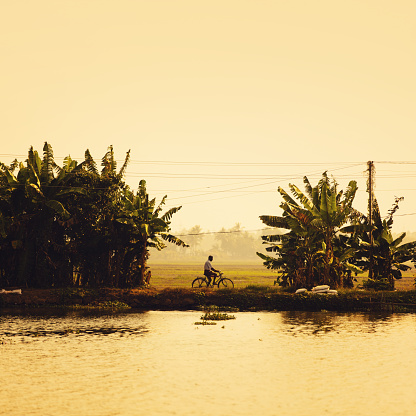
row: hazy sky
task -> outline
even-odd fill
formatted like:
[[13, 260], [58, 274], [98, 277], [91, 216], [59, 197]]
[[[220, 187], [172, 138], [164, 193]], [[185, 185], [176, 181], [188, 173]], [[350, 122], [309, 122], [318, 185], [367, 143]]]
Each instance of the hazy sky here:
[[280, 213], [277, 187], [295, 183], [302, 188], [302, 176], [306, 174], [314, 185], [324, 169], [334, 176], [344, 188], [349, 179], [357, 179], [359, 186], [356, 208], [366, 210], [365, 176], [366, 162], [374, 159], [376, 166], [376, 193], [383, 213], [387, 213], [396, 195], [405, 197], [395, 221], [395, 231], [416, 229], [416, 208], [416, 120], [415, 116], [416, 78], [416, 2], [412, 0], [340, 1], [148, 0], [49, 0], [0, 0], [0, 87], [1, 139], [0, 160], [8, 164], [16, 157], [23, 161], [31, 144], [41, 152], [44, 140], [52, 144], [58, 164], [66, 154], [81, 160], [87, 147], [98, 162], [112, 143], [120, 161], [130, 148], [132, 160], [126, 179], [133, 189], [141, 178], [147, 179], [149, 195], [160, 198], [167, 193], [169, 206], [184, 206], [173, 219], [174, 231], [199, 225], [205, 230], [228, 228], [239, 222], [248, 230], [263, 228], [258, 215]]

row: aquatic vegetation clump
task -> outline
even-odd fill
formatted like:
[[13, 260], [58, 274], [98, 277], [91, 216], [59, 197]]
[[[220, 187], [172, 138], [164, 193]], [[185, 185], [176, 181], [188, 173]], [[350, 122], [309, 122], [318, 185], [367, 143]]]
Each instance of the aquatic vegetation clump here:
[[98, 304], [98, 308], [109, 309], [130, 309], [131, 307], [127, 304], [123, 302], [117, 301], [106, 301]]
[[201, 316], [201, 320], [206, 321], [214, 321], [227, 320], [236, 319], [234, 315], [230, 315], [226, 313], [220, 313], [217, 306], [211, 306], [207, 308], [207, 310], [204, 315]]
[[227, 320], [236, 319], [235, 316], [231, 315], [229, 315], [226, 313], [214, 312], [216, 313], [207, 313], [200, 318], [203, 320], [210, 320], [214, 321]]

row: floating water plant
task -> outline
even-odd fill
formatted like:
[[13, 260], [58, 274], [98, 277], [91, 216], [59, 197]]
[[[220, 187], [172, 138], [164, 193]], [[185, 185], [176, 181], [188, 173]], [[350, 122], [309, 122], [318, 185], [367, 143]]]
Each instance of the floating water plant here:
[[201, 315], [201, 319], [206, 321], [208, 320], [215, 321], [226, 320], [235, 319], [235, 316], [233, 315], [229, 315], [226, 313], [215, 312], [213, 313], [205, 313], [202, 317]]
[[106, 301], [98, 304], [98, 308], [111, 309], [130, 309], [130, 306], [127, 304], [123, 302], [119, 301]]
[[222, 313], [218, 311], [218, 307], [214, 306], [209, 306], [211, 307], [208, 307], [206, 312], [202, 317], [201, 315], [201, 320], [206, 321], [213, 321], [228, 320], [235, 319], [235, 315], [230, 315], [226, 313]]

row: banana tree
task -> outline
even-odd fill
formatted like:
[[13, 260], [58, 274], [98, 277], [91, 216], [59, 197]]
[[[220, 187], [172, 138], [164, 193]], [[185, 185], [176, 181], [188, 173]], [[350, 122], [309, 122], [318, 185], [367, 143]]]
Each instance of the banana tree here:
[[[46, 142], [43, 148], [43, 159], [40, 158], [37, 152], [30, 148], [26, 165], [20, 162], [17, 176], [14, 175], [13, 169], [2, 166], [1, 173], [3, 180], [2, 192], [7, 196], [1, 208], [3, 217], [8, 217], [10, 223], [8, 235], [9, 248], [13, 248], [11, 255], [14, 259], [14, 283], [20, 285], [44, 286], [56, 284], [56, 277], [64, 268], [61, 263], [65, 263], [63, 255], [65, 242], [59, 222], [68, 220], [70, 214], [64, 205], [71, 194], [80, 193], [84, 191], [67, 185], [70, 178], [66, 170], [57, 166], [54, 160], [51, 146]], [[59, 256], [55, 251], [61, 251]]]
[[[295, 185], [289, 184], [293, 198], [279, 186], [278, 190], [284, 200], [280, 206], [284, 212], [282, 217], [261, 216], [260, 219], [267, 225], [290, 230], [296, 240], [299, 248], [303, 246], [303, 250], [294, 250], [286, 252], [286, 247], [281, 246], [280, 253], [286, 253], [285, 256], [298, 256], [303, 251], [303, 262], [306, 266], [307, 279], [303, 279], [309, 286], [314, 282], [328, 284], [332, 284], [336, 286], [343, 284], [339, 276], [341, 270], [350, 269], [359, 269], [348, 261], [353, 253], [352, 247], [344, 247], [337, 242], [336, 251], [334, 245], [339, 233], [344, 232], [343, 226], [348, 223], [355, 212], [352, 205], [357, 189], [356, 181], [350, 181], [345, 193], [342, 191], [338, 192], [336, 182], [329, 179], [325, 171], [317, 186], [312, 187], [307, 177], [304, 178], [306, 193], [301, 192]], [[290, 240], [293, 245], [293, 239], [285, 238], [287, 244]]]
[[175, 207], [162, 214], [162, 209], [166, 202], [167, 196], [163, 197], [162, 201], [157, 206], [155, 198], [150, 200], [146, 188], [146, 183], [143, 179], [139, 184], [139, 188], [136, 195], [128, 189], [125, 190], [123, 201], [124, 208], [121, 213], [117, 221], [125, 226], [125, 231], [131, 236], [128, 244], [124, 263], [130, 265], [128, 273], [131, 277], [130, 284], [134, 286], [148, 284], [150, 280], [150, 274], [148, 270], [147, 263], [150, 248], [161, 250], [166, 247], [165, 241], [182, 247], [188, 247], [188, 245], [180, 239], [170, 233], [170, 224], [172, 216], [182, 208], [180, 207]]
[[273, 253], [278, 257], [265, 256], [261, 253], [256, 254], [264, 260], [264, 265], [269, 268], [281, 270], [282, 275], [276, 280], [280, 285], [285, 286], [289, 285], [296, 287], [312, 287], [317, 276], [317, 267], [321, 254], [319, 251], [319, 244], [320, 240], [319, 236], [311, 226], [312, 215], [282, 190], [280, 190], [284, 197], [284, 201], [280, 206], [283, 210], [283, 217], [265, 215], [260, 217], [265, 225], [290, 231], [284, 234], [267, 235], [262, 237], [264, 244], [268, 244], [266, 251]]
[[369, 233], [358, 233], [357, 261], [357, 265], [366, 270], [370, 269], [370, 253], [373, 257], [372, 268], [372, 278], [365, 283], [370, 287], [385, 287], [390, 289], [394, 289], [395, 279], [402, 279], [402, 272], [410, 269], [409, 261], [414, 261], [416, 250], [416, 241], [402, 244], [407, 233], [401, 233], [398, 237], [394, 238], [392, 232], [393, 220], [393, 216], [399, 207], [399, 202], [404, 198], [396, 198], [392, 207], [388, 212], [387, 218], [382, 219], [378, 204], [374, 198], [372, 215], [373, 223], [371, 228], [369, 224], [369, 220], [366, 216], [362, 216], [361, 222], [360, 226], [366, 226], [372, 230], [373, 243], [371, 245]]
[[[325, 171], [323, 176], [316, 187], [312, 188], [307, 178], [305, 176], [304, 181], [309, 198], [304, 194], [294, 185], [289, 185], [293, 194], [299, 199], [303, 206], [313, 217], [311, 224], [314, 229], [323, 236], [322, 248], [324, 252], [323, 284], [331, 284], [331, 270], [334, 259], [334, 240], [337, 234], [343, 232], [342, 227], [348, 223], [354, 210], [352, 206], [357, 189], [356, 181], [350, 181], [345, 192], [341, 191], [337, 192], [337, 183], [333, 180], [329, 179]], [[348, 263], [346, 263], [347, 268], [352, 266]]]
[[146, 190], [146, 182], [142, 181], [135, 196], [122, 181], [130, 156], [130, 150], [119, 172], [111, 145], [102, 160], [103, 169], [99, 171], [89, 151], [85, 151], [85, 160], [79, 164], [69, 156], [65, 158], [62, 168], [55, 163], [51, 146], [45, 142], [42, 159], [31, 147], [25, 164], [15, 162], [10, 166], [0, 165], [0, 284], [38, 286], [74, 285], [74, 270], [76, 274], [76, 284], [89, 286], [130, 286], [149, 282], [150, 276], [146, 263], [150, 248], [163, 249], [166, 241], [181, 246], [187, 246], [184, 242], [170, 233], [170, 219], [180, 208], [173, 208], [162, 214], [166, 196], [158, 206], [155, 199], [150, 200]]
[[69, 202], [68, 207], [72, 213], [71, 225], [67, 230], [69, 238], [68, 250], [71, 256], [71, 260], [77, 272], [77, 284], [93, 286], [118, 286], [122, 280], [120, 276], [121, 271], [120, 260], [124, 245], [129, 243], [129, 235], [125, 236], [120, 229], [121, 225], [115, 220], [120, 216], [124, 206], [121, 199], [126, 186], [123, 180], [126, 169], [130, 159], [130, 151], [127, 152], [124, 162], [121, 168], [117, 172], [117, 165], [111, 145], [102, 159], [103, 170], [99, 170], [96, 163], [88, 150], [85, 151], [85, 157], [83, 163], [77, 164], [69, 158], [65, 160], [65, 164], [72, 166], [73, 185], [82, 187], [85, 191], [85, 196], [75, 196]]
[[312, 238], [303, 238], [291, 230], [289, 233], [284, 234], [270, 235], [262, 237], [264, 243], [270, 245], [265, 250], [277, 257], [273, 257], [262, 253], [257, 253], [258, 256], [264, 260], [264, 264], [267, 268], [277, 270], [281, 273], [278, 277], [275, 282], [282, 286], [291, 286], [295, 288], [304, 287], [312, 287], [317, 282], [319, 274], [319, 265], [321, 254], [317, 248], [317, 242]]

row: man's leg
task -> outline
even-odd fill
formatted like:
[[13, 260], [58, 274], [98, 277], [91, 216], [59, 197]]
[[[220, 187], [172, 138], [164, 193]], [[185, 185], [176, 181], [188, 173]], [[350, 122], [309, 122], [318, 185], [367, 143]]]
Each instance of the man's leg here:
[[213, 285], [215, 285], [215, 280], [217, 276], [217, 274], [216, 273], [212, 273], [213, 281]]

